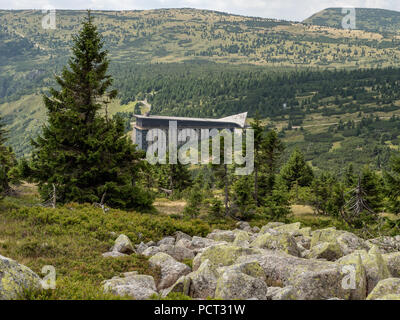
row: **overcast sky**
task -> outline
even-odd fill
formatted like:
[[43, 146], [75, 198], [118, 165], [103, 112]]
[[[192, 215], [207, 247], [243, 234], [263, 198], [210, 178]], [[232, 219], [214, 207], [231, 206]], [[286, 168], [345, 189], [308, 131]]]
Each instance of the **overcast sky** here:
[[291, 20], [302, 20], [316, 12], [328, 7], [358, 7], [381, 8], [400, 11], [400, 0], [298, 0], [0, 0], [0, 9], [41, 9], [47, 6], [51, 6], [57, 9], [85, 9], [116, 10], [138, 10], [160, 8], [179, 8], [188, 7], [202, 9], [208, 9], [244, 15]]

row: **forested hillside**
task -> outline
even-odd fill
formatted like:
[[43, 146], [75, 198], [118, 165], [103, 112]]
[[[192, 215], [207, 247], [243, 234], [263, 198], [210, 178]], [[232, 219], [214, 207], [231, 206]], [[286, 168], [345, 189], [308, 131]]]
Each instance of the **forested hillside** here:
[[[399, 80], [397, 67], [400, 60], [399, 38], [381, 29], [347, 30], [316, 26], [320, 21], [307, 21], [306, 24], [268, 19], [230, 15], [218, 12], [190, 9], [165, 9], [145, 11], [93, 12], [111, 58], [110, 70], [115, 80], [114, 87], [119, 90], [119, 97], [109, 106], [112, 114], [119, 112], [127, 121], [127, 131], [137, 102], [146, 99], [152, 106], [151, 113], [156, 114], [207, 117], [221, 117], [245, 111], [252, 117], [258, 114], [272, 127], [283, 130], [280, 134], [290, 148], [299, 146], [315, 167], [339, 167], [356, 139], [348, 133], [330, 136], [334, 125], [379, 116], [382, 121], [386, 121], [399, 112]], [[55, 85], [52, 75], [60, 73], [68, 55], [72, 34], [76, 32], [85, 14], [83, 11], [57, 11], [57, 30], [44, 30], [41, 24], [43, 12], [31, 10], [0, 11], [1, 60], [0, 65], [0, 111], [10, 135], [8, 142], [19, 156], [31, 154], [30, 139], [39, 133], [40, 127], [46, 120], [44, 108], [40, 95]], [[393, 137], [385, 140], [379, 160], [377, 152], [362, 153], [373, 158], [378, 167], [387, 165], [387, 149], [397, 148], [397, 136], [394, 127], [390, 133]], [[378, 142], [366, 139], [357, 143], [372, 146]], [[370, 127], [368, 137], [378, 135], [377, 129]], [[359, 21], [368, 20], [364, 9], [358, 17]], [[343, 16], [330, 16], [330, 21], [341, 20]], [[360, 157], [359, 166], [367, 161], [365, 157]], [[330, 138], [317, 139], [321, 135], [328, 135]]]

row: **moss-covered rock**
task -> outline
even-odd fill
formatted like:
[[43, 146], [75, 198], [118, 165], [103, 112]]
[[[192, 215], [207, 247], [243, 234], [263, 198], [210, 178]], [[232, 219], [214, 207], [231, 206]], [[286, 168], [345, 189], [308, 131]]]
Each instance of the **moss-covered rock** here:
[[269, 300], [296, 300], [295, 291], [295, 289], [291, 286], [290, 286], [282, 288], [280, 287], [270, 287], [269, 286], [267, 295]]
[[194, 298], [199, 298], [203, 299], [210, 298], [214, 298], [215, 294], [216, 286], [219, 275], [216, 266], [212, 264], [210, 260], [206, 259], [200, 266], [196, 271], [189, 274], [188, 276], [191, 280], [191, 283], [189, 291], [189, 295]]
[[224, 272], [232, 270], [243, 273], [252, 277], [257, 278], [261, 280], [266, 281], [266, 275], [263, 269], [259, 263], [260, 262], [254, 261], [248, 261], [250, 262], [245, 262], [226, 267], [222, 267], [217, 269], [219, 275], [222, 275]]
[[212, 239], [204, 238], [196, 236], [193, 236], [191, 243], [191, 245], [189, 249], [191, 249], [195, 251], [197, 251], [211, 246], [217, 244], [217, 242], [216, 241]]
[[228, 269], [230, 270], [225, 271], [222, 275], [218, 280], [216, 289], [215, 296], [218, 299], [230, 300], [235, 299], [246, 299], [255, 298], [261, 300], [267, 300], [268, 287], [265, 282], [257, 278], [248, 275], [233, 269]]
[[380, 296], [382, 297], [375, 299], [378, 300], [400, 300], [400, 294], [389, 294], [388, 295]]
[[306, 257], [310, 259], [325, 259], [329, 261], [334, 261], [340, 258], [343, 254], [339, 245], [337, 242], [321, 242], [311, 248]]
[[216, 241], [221, 241], [232, 242], [234, 241], [236, 236], [234, 232], [229, 230], [217, 230], [219, 229], [215, 230], [211, 233], [207, 235], [207, 238]]
[[367, 300], [376, 300], [389, 295], [396, 295], [400, 296], [400, 279], [398, 278], [386, 278], [388, 279], [381, 280], [375, 287], [369, 295], [368, 294]]
[[41, 286], [41, 281], [38, 275], [26, 266], [22, 265], [11, 259], [4, 257], [0, 255], [0, 300], [9, 300], [22, 299], [24, 292], [32, 290], [38, 290]]
[[157, 244], [158, 246], [165, 245], [174, 245], [175, 243], [175, 238], [173, 237], [164, 237], [164, 238], [158, 241]]
[[343, 256], [351, 253], [357, 250], [367, 250], [370, 248], [364, 240], [349, 232], [338, 230], [334, 227], [326, 228], [327, 229], [316, 230], [312, 232], [311, 244], [310, 245], [311, 248], [323, 242], [336, 243], [340, 246]]
[[219, 267], [222, 266], [227, 266], [235, 264], [238, 257], [246, 255], [260, 254], [263, 251], [258, 249], [252, 248], [245, 248], [232, 245], [224, 244], [216, 245], [207, 248], [202, 252], [197, 255], [194, 259], [193, 264], [193, 270], [197, 270], [202, 263], [206, 260], [209, 259], [211, 263]]
[[350, 290], [345, 290], [342, 286], [342, 281], [345, 276], [340, 265], [334, 262], [315, 260], [304, 259], [296, 257], [277, 251], [266, 251], [262, 254], [249, 257], [240, 257], [237, 261], [237, 263], [253, 261], [259, 262], [266, 275], [266, 282], [269, 286], [282, 287], [291, 286], [295, 289], [292, 298], [302, 300], [315, 300], [332, 298], [337, 297], [343, 299], [350, 299], [352, 296]]
[[400, 278], [400, 252], [393, 252], [395, 253], [391, 253], [383, 254], [382, 256], [388, 267], [389, 271], [393, 277], [397, 277]]
[[187, 265], [179, 262], [169, 255], [163, 252], [159, 252], [150, 258], [149, 262], [152, 267], [157, 267], [161, 269], [161, 277], [159, 282], [157, 285], [158, 290], [166, 289], [173, 285], [181, 276], [189, 274], [191, 270]]
[[296, 242], [292, 236], [286, 233], [281, 233], [275, 234], [265, 233], [258, 236], [250, 245], [250, 247], [265, 249], [276, 250], [280, 250], [289, 254], [296, 256], [300, 256], [300, 251], [296, 243]]
[[174, 245], [161, 245], [157, 248], [159, 248], [159, 252], [163, 252], [171, 256], [176, 260], [181, 262], [187, 259], [191, 259], [190, 260], [194, 258], [194, 252], [186, 247]]
[[180, 277], [172, 286], [166, 289], [162, 290], [161, 294], [162, 298], [167, 296], [171, 293], [181, 293], [186, 296], [190, 295], [189, 294], [190, 287], [191, 283], [191, 279], [189, 276], [185, 275], [185, 276]]
[[366, 272], [367, 282], [367, 295], [371, 292], [380, 280], [383, 280], [391, 277], [391, 275], [387, 265], [377, 247], [373, 247], [368, 253], [366, 250], [357, 250], [352, 253], [341, 258], [337, 261], [341, 266], [348, 265], [357, 265], [361, 258], [361, 262], [364, 267]]
[[293, 234], [295, 236], [302, 236], [310, 238], [311, 241], [312, 231], [311, 227], [306, 227], [295, 231]]
[[291, 234], [299, 231], [301, 227], [301, 223], [299, 222], [295, 222], [297, 223], [287, 224], [286, 224], [278, 226], [271, 228], [273, 229], [280, 232], [284, 233], [288, 233]]
[[179, 240], [183, 239], [187, 239], [185, 240], [191, 241], [192, 239], [193, 238], [189, 235], [183, 232], [179, 231], [178, 231], [176, 232], [175, 232], [174, 236], [176, 240], [176, 244]]
[[367, 242], [370, 246], [375, 245], [379, 248], [382, 253], [389, 253], [400, 252], [400, 236], [391, 237], [387, 236], [384, 236], [373, 239], [367, 240]]
[[126, 235], [122, 234], [115, 240], [115, 243], [112, 249], [112, 251], [126, 254], [130, 254], [134, 252], [134, 249], [132, 244], [130, 240]]
[[240, 221], [236, 223], [236, 225], [238, 229], [243, 230], [247, 232], [251, 232], [252, 230], [252, 229], [249, 223], [248, 222]]
[[156, 286], [153, 277], [146, 275], [130, 274], [125, 277], [115, 277], [109, 280], [104, 281], [103, 284], [104, 292], [124, 297], [124, 296], [128, 296], [134, 299], [139, 300], [144, 300], [149, 299], [152, 295], [157, 294]]
[[250, 237], [247, 231], [238, 230], [234, 232], [235, 234], [235, 241], [234, 239], [233, 244], [234, 246], [249, 247]]

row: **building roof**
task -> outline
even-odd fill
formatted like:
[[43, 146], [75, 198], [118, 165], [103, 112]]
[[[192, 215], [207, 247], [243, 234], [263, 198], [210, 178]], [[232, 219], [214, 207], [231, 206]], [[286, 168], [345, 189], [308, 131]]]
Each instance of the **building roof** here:
[[246, 119], [247, 117], [247, 112], [243, 113], [242, 113], [226, 117], [219, 119], [199, 118], [181, 117], [163, 116], [151, 115], [147, 116], [143, 115], [135, 115], [136, 118], [147, 119], [167, 120], [170, 121], [200, 121], [204, 122], [225, 123], [233, 123], [238, 125], [243, 128], [244, 128]]

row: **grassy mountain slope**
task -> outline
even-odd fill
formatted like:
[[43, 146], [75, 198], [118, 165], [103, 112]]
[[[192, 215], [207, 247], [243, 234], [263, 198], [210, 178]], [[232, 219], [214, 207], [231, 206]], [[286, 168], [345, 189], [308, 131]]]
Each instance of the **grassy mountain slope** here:
[[[356, 28], [362, 30], [370, 32], [387, 33], [393, 33], [398, 35], [400, 32], [400, 12], [396, 11], [382, 9], [362, 8], [356, 8]], [[304, 23], [308, 24], [338, 28], [342, 28], [342, 19], [346, 14], [342, 14], [342, 8], [328, 8], [315, 14], [303, 21]]]
[[[230, 15], [218, 12], [192, 9], [161, 9], [144, 11], [95, 11], [96, 22], [105, 39], [108, 48], [114, 61], [157, 62], [166, 62], [189, 61], [195, 59], [234, 63], [248, 63], [262, 65], [309, 65], [339, 67], [383, 65], [398, 65], [400, 56], [397, 40], [377, 34], [360, 31], [351, 31], [329, 28], [323, 29], [313, 26], [269, 19]], [[35, 63], [54, 62], [58, 58], [68, 54], [71, 43], [71, 35], [77, 32], [85, 12], [81, 11], [57, 11], [57, 28], [53, 30], [42, 29], [43, 12], [36, 10], [24, 11], [0, 11], [0, 25], [5, 26], [3, 31], [6, 35], [26, 39], [33, 48], [29, 53], [36, 56]], [[21, 52], [18, 46], [15, 51]]]

